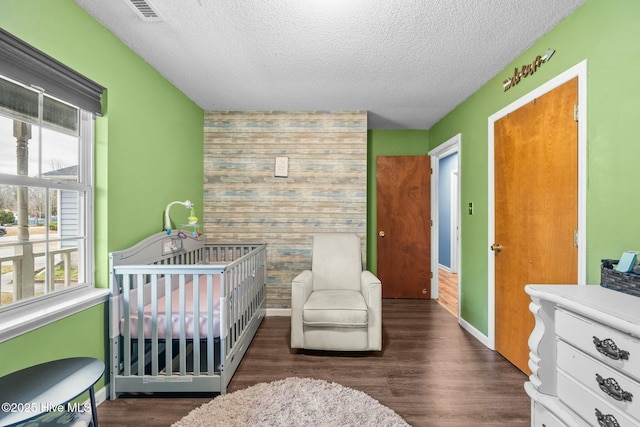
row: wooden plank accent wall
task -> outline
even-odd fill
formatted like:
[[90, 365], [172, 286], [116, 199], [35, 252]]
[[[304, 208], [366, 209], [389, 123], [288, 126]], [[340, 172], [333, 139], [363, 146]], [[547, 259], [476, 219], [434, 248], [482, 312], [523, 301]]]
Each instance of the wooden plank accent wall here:
[[[312, 235], [324, 232], [353, 232], [359, 235], [362, 243], [363, 263], [366, 252], [367, 130], [367, 111], [347, 112], [225, 112], [205, 112], [204, 145], [204, 208], [203, 229], [206, 240], [211, 242], [240, 243], [267, 242], [267, 308], [290, 308], [291, 281], [300, 271], [311, 268]], [[275, 157], [288, 157], [288, 178], [274, 177]]]

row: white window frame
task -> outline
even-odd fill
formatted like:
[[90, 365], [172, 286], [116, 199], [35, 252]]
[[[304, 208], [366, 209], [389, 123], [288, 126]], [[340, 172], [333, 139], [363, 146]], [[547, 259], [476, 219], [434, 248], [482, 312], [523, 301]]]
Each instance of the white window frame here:
[[85, 281], [67, 289], [13, 303], [4, 307], [0, 307], [0, 343], [74, 314], [107, 301], [109, 293], [107, 289], [95, 289], [94, 230], [94, 152], [95, 140], [94, 136], [95, 118], [94, 114], [80, 108], [79, 121], [79, 142], [82, 146], [80, 151], [78, 183], [54, 184], [49, 180], [43, 179], [37, 180], [31, 177], [27, 178], [13, 175], [0, 174], [1, 184], [34, 186], [36, 184], [44, 188], [64, 188], [79, 191], [85, 200], [79, 213], [79, 219], [82, 223], [81, 227], [85, 230], [85, 247], [84, 260]]

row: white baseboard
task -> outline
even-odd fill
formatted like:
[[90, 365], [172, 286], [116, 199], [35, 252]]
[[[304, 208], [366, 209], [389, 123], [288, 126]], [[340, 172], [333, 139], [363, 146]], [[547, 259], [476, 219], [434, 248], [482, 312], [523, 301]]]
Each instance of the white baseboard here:
[[283, 316], [290, 317], [291, 315], [291, 309], [281, 309], [273, 308], [269, 309], [269, 307], [266, 311], [266, 316]]
[[470, 324], [463, 319], [459, 317], [459, 322], [460, 326], [468, 332], [475, 338], [487, 347], [492, 350], [496, 350], [489, 345], [489, 340], [487, 336], [486, 336]]
[[[107, 392], [109, 385], [110, 384], [106, 384], [103, 388], [100, 389], [95, 391], [95, 394], [96, 406], [98, 406], [102, 403], [107, 400], [108, 396], [107, 397]], [[88, 399], [83, 403], [86, 404], [90, 404], [90, 399]]]

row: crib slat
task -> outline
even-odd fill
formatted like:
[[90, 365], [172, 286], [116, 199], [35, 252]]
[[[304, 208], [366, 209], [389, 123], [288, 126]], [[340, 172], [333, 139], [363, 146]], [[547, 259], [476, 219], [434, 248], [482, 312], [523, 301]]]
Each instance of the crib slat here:
[[250, 274], [251, 274], [251, 289], [250, 294], [251, 300], [250, 317], [252, 317], [257, 308], [258, 304], [258, 295], [256, 295], [260, 290], [256, 287], [257, 279], [257, 271], [258, 267], [257, 262], [255, 259], [252, 262]]
[[225, 339], [221, 344], [224, 348], [225, 355], [228, 353], [232, 346], [234, 341], [233, 336], [233, 322], [235, 310], [235, 304], [233, 292], [230, 292], [230, 285], [232, 284], [233, 274], [233, 267], [230, 267], [226, 273], [221, 276], [221, 288], [223, 291], [225, 305], [224, 303], [225, 312], [223, 316], [225, 327]]
[[124, 321], [123, 324], [124, 328], [123, 341], [124, 342], [123, 351], [124, 375], [127, 376], [131, 375], [131, 347], [130, 324], [130, 289], [131, 291], [130, 275], [126, 274], [123, 277], [123, 317]]
[[186, 352], [187, 354], [186, 345], [186, 302], [185, 275], [180, 273], [179, 278], [179, 317], [180, 321], [179, 342], [179, 371], [181, 376], [186, 375]]
[[144, 297], [143, 275], [139, 273], [136, 277], [137, 308], [137, 335], [138, 339], [137, 364], [138, 375], [143, 376], [145, 373], [145, 355], [144, 322]]
[[240, 291], [242, 296], [242, 323], [240, 329], [244, 330], [247, 323], [248, 300], [249, 278], [249, 263], [246, 259], [242, 264], [242, 283]]
[[[207, 324], [207, 336], [206, 340], [207, 344], [207, 371], [208, 375], [213, 375], [215, 369], [216, 369], [214, 357], [214, 334], [213, 321], [209, 321]], [[213, 277], [210, 273], [207, 277], [207, 311], [211, 316], [214, 311], [214, 288]], [[222, 325], [220, 325], [221, 331], [222, 333]]]
[[240, 278], [241, 264], [238, 264], [233, 270], [233, 279], [229, 284], [229, 288], [232, 293], [233, 297], [234, 308], [233, 325], [233, 341], [232, 346], [236, 342], [238, 338], [238, 334], [239, 324], [241, 312], [241, 296], [238, 287], [240, 284]]
[[171, 297], [172, 287], [172, 274], [167, 274], [165, 277], [165, 345], [165, 374], [171, 377], [172, 373], [173, 347], [171, 344], [171, 339], [173, 335], [171, 318], [172, 308], [172, 301]]
[[239, 309], [239, 296], [237, 287], [239, 283], [238, 279], [238, 275], [240, 267], [240, 264], [236, 264], [233, 268], [230, 275], [227, 276], [227, 286], [229, 294], [231, 298], [231, 304], [233, 308], [230, 325], [232, 332], [229, 344], [230, 348], [234, 345], [237, 340], [238, 321]]
[[[152, 325], [151, 338], [151, 376], [157, 376], [159, 371], [159, 362], [158, 358], [159, 352], [158, 339], [159, 337], [157, 321], [152, 320], [151, 325]], [[151, 319], [158, 319], [158, 275], [154, 273], [151, 277]]]
[[232, 285], [233, 292], [236, 303], [235, 333], [235, 341], [237, 341], [241, 331], [242, 323], [242, 309], [243, 305], [242, 294], [242, 286], [243, 276], [242, 278], [243, 263], [238, 264], [236, 271], [235, 281]]
[[[193, 277], [193, 284], [192, 282], [193, 290], [193, 372], [194, 376], [200, 376], [200, 345], [201, 341], [200, 336], [200, 322], [199, 320], [201, 316], [199, 302], [200, 285], [199, 287], [200, 275], [196, 273]], [[212, 313], [206, 313], [209, 322], [213, 320]]]

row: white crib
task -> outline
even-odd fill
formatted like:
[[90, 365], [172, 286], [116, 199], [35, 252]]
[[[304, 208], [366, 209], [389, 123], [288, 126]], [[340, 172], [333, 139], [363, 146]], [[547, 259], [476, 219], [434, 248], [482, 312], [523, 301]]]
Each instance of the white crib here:
[[130, 248], [110, 254], [110, 399], [116, 399], [120, 393], [143, 392], [211, 392], [226, 393], [227, 386], [244, 355], [266, 312], [266, 244], [208, 244], [181, 234], [160, 232], [147, 238]]

